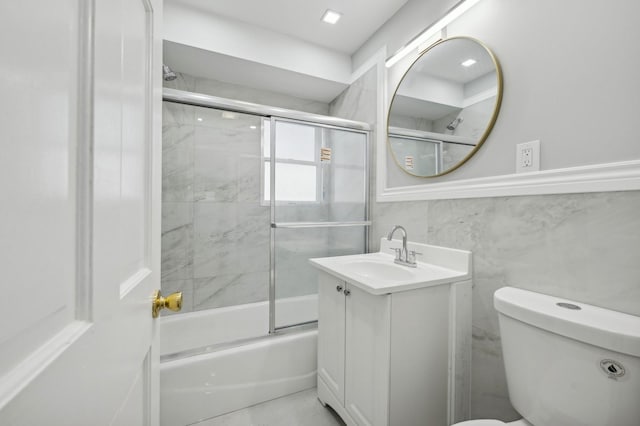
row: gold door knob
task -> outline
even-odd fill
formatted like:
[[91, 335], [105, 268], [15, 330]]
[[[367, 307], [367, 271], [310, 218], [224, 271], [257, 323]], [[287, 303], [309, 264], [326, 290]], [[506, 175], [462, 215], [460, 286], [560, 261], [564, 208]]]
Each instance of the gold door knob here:
[[180, 311], [182, 306], [182, 292], [173, 293], [166, 297], [162, 297], [160, 290], [155, 290], [152, 307], [152, 317], [157, 318], [160, 310], [166, 308], [173, 311]]

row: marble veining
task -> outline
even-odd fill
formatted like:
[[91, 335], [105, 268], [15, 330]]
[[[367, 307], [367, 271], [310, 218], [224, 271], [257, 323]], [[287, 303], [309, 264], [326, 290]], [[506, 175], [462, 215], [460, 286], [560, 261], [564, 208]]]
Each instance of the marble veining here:
[[194, 279], [194, 310], [208, 309], [241, 304], [263, 301], [268, 299], [269, 277], [269, 269], [260, 271], [247, 273], [227, 274]]
[[472, 412], [475, 418], [484, 417], [510, 420], [518, 416], [509, 404], [500, 346], [498, 318], [493, 306], [493, 293], [499, 288], [507, 285], [567, 298], [639, 316], [640, 287], [636, 278], [640, 275], [640, 257], [636, 249], [640, 244], [640, 217], [636, 214], [640, 206], [640, 192], [604, 193], [486, 198], [461, 200], [443, 200], [428, 202], [428, 243], [471, 250], [474, 254], [473, 325], [473, 381]]

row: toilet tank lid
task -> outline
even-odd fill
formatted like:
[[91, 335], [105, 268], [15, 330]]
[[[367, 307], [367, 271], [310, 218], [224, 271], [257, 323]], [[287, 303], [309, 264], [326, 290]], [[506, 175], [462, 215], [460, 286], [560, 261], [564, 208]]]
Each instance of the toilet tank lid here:
[[502, 314], [523, 322], [554, 333], [607, 349], [634, 356], [640, 356], [640, 317], [635, 316], [557, 297], [542, 294], [512, 287], [504, 287], [497, 290], [494, 294], [494, 308]]

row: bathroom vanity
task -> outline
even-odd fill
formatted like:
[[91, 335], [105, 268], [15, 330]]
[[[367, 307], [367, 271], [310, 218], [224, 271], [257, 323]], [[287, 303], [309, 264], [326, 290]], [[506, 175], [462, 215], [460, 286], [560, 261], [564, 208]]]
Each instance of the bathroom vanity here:
[[417, 268], [394, 264], [394, 248], [399, 247], [400, 241], [382, 239], [380, 253], [312, 259], [311, 263], [320, 270], [319, 280], [318, 396], [322, 403], [330, 405], [348, 425], [365, 425], [442, 426], [468, 419], [470, 382], [471, 306], [471, 252], [408, 242], [408, 249], [417, 252]]

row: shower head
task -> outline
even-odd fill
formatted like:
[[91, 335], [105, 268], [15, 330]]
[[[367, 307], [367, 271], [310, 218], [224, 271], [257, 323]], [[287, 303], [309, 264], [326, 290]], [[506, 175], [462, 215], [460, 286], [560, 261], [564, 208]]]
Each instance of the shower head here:
[[163, 79], [166, 81], [172, 81], [176, 79], [177, 75], [171, 70], [169, 66], [163, 64]]
[[463, 121], [463, 119], [462, 117], [458, 117], [449, 123], [446, 127], [447, 129], [452, 131], [456, 129], [459, 124]]

